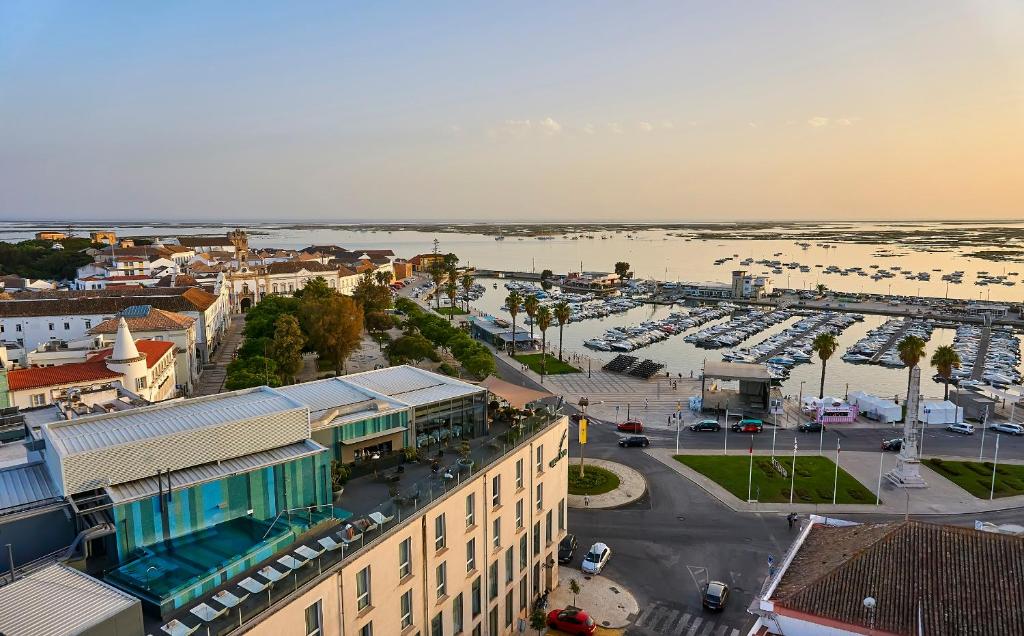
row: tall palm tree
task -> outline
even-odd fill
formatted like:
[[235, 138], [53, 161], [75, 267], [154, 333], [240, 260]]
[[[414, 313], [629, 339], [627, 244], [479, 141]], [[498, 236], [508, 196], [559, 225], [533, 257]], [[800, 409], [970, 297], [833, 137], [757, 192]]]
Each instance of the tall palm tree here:
[[938, 374], [942, 377], [944, 384], [944, 400], [948, 400], [949, 388], [949, 384], [952, 374], [953, 369], [961, 367], [961, 360], [955, 349], [949, 345], [942, 345], [935, 350], [930, 360], [930, 365], [936, 367]]
[[542, 356], [541, 360], [542, 376], [546, 375], [546, 360], [547, 356], [546, 349], [546, 330], [551, 326], [552, 316], [550, 309], [546, 306], [540, 306], [537, 312], [536, 323], [542, 335]]
[[516, 318], [519, 312], [519, 307], [522, 302], [522, 297], [517, 291], [511, 291], [506, 298], [506, 305], [511, 316], [512, 320], [512, 356], [515, 357], [516, 345]]
[[445, 272], [436, 262], [430, 271], [431, 278], [434, 285], [434, 292], [436, 303], [436, 309], [439, 310], [440, 306], [441, 284], [445, 279]]
[[564, 325], [568, 323], [571, 318], [571, 309], [569, 305], [566, 301], [559, 301], [554, 307], [554, 314], [559, 326], [559, 347], [558, 358], [560, 362], [562, 359], [562, 351], [563, 331]]
[[465, 307], [467, 314], [469, 311], [469, 298], [474, 282], [473, 276], [465, 272], [461, 279], [461, 283], [465, 294]]
[[823, 333], [816, 336], [812, 343], [812, 350], [816, 352], [821, 360], [822, 365], [819, 394], [819, 399], [824, 398], [824, 388], [826, 368], [827, 361], [835, 352], [838, 348], [839, 344], [835, 336], [831, 333]]
[[451, 321], [453, 317], [455, 308], [455, 301], [458, 291], [458, 286], [454, 277], [449, 277], [445, 285], [445, 292], [449, 300], [449, 320]]
[[386, 270], [379, 270], [374, 275], [377, 284], [383, 287], [389, 286], [393, 278], [393, 272]]
[[539, 301], [534, 294], [528, 294], [524, 299], [523, 303], [525, 312], [530, 319], [530, 328], [531, 346], [532, 346], [534, 334], [534, 324], [538, 309], [540, 305]]
[[827, 290], [827, 286], [824, 284], [820, 283], [816, 285], [816, 290], [818, 294], [819, 295], [824, 295]]
[[909, 391], [913, 368], [925, 357], [925, 353], [926, 342], [918, 336], [911, 335], [904, 338], [897, 344], [897, 350], [900, 358], [903, 363], [908, 366], [908, 389]]

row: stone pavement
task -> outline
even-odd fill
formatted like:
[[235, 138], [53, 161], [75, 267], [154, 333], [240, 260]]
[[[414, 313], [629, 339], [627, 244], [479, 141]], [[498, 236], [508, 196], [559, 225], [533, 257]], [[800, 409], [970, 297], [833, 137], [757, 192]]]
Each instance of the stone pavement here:
[[[879, 467], [881, 462], [883, 477], [881, 481], [880, 504], [829, 504], [749, 503], [740, 500], [712, 480], [675, 460], [671, 449], [652, 448], [645, 450], [649, 455], [702, 488], [732, 510], [739, 512], [778, 513], [789, 512], [823, 514], [862, 513], [927, 515], [932, 514], [950, 515], [987, 512], [1024, 507], [1024, 495], [1000, 498], [991, 501], [974, 497], [955, 484], [922, 465], [921, 472], [929, 487], [922, 489], [896, 489], [884, 478], [884, 474], [896, 466], [896, 455], [892, 453], [842, 452], [839, 465], [873, 493], [877, 492]], [[687, 450], [686, 454], [722, 455], [718, 450]], [[797, 457], [806, 456], [818, 455], [816, 451], [798, 451]], [[728, 454], [734, 455], [747, 455], [747, 449], [739, 449]], [[793, 457], [791, 453], [777, 455], [785, 466], [785, 457]], [[835, 451], [824, 455], [835, 461]], [[942, 457], [951, 460], [973, 458]], [[1005, 463], [1024, 463], [1009, 460]]]
[[[621, 585], [603, 575], [592, 576], [562, 565], [559, 569], [559, 585], [549, 593], [549, 609], [563, 608], [573, 605], [588, 612], [599, 626], [610, 628], [625, 628], [639, 611], [638, 603], [631, 593]], [[569, 589], [569, 579], [575, 579], [582, 589], [575, 599]]]
[[219, 347], [211, 359], [212, 366], [204, 368], [196, 387], [195, 396], [216, 394], [222, 391], [226, 377], [226, 367], [234, 358], [235, 353], [242, 341], [242, 332], [245, 322], [244, 315], [238, 314], [231, 316], [227, 332], [223, 336]]
[[[589, 505], [585, 505], [585, 497], [580, 495], [568, 495], [567, 506], [574, 508], [588, 508], [602, 509], [615, 508], [623, 506], [639, 499], [644, 495], [647, 489], [646, 480], [640, 472], [630, 467], [620, 463], [599, 459], [584, 458], [584, 463], [606, 469], [614, 473], [619, 477], [620, 483], [619, 487], [607, 493], [589, 496]], [[569, 470], [579, 470], [579, 463], [570, 463]]]

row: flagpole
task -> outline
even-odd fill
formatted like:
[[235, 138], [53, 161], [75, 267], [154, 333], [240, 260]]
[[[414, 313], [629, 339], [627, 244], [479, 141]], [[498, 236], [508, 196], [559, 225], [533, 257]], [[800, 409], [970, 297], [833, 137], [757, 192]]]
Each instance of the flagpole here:
[[793, 457], [791, 469], [791, 488], [789, 502], [791, 506], [793, 502], [794, 487], [795, 479], [795, 466], [797, 451], [797, 440], [794, 438]]
[[729, 412], [727, 407], [725, 415], [725, 428], [724, 447], [723, 454], [727, 454], [727, 449], [729, 426]]
[[753, 451], [753, 435], [751, 435], [751, 441], [749, 453], [750, 457], [748, 473], [748, 503], [751, 499], [752, 485], [752, 473]]
[[990, 502], [994, 496], [994, 488], [996, 477], [997, 464], [998, 460], [998, 455], [1000, 435], [996, 435], [996, 441], [993, 465], [992, 477], [990, 491]]
[[840, 441], [837, 437], [837, 450], [835, 466], [834, 488], [833, 493], [833, 505], [836, 505], [837, 496], [838, 474], [840, 458]]
[[876, 508], [880, 503], [880, 489], [882, 477], [883, 464], [885, 455], [884, 451], [880, 451], [880, 459], [879, 466], [878, 479], [876, 491]]

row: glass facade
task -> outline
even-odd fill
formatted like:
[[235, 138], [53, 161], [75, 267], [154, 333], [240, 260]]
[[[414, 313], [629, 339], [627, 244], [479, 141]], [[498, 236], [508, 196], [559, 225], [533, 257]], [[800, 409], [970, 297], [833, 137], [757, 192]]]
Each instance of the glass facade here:
[[[368, 436], [383, 435], [398, 432], [403, 428], [407, 429], [409, 422], [409, 412], [404, 410], [340, 425], [328, 429], [318, 430], [313, 433], [314, 440], [329, 448], [332, 455], [331, 459], [345, 461], [341, 450], [347, 445], [354, 447], [357, 443], [352, 440], [360, 440]], [[386, 442], [382, 445], [374, 444], [372, 438], [358, 444], [354, 451], [356, 458], [363, 452], [381, 451], [388, 452], [395, 449], [390, 441]], [[404, 430], [402, 437], [402, 446], [409, 445], [408, 430]]]
[[451, 438], [480, 436], [486, 432], [486, 391], [469, 396], [442, 401], [420, 406], [415, 408], [416, 443], [417, 447], [425, 447]]

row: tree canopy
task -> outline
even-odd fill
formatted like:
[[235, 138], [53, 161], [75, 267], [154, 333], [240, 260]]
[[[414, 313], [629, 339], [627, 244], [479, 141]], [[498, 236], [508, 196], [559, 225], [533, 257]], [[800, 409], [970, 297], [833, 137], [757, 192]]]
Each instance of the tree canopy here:
[[275, 324], [275, 333], [271, 345], [271, 354], [282, 380], [292, 384], [303, 366], [302, 351], [306, 341], [296, 317], [292, 315], [280, 315]]

